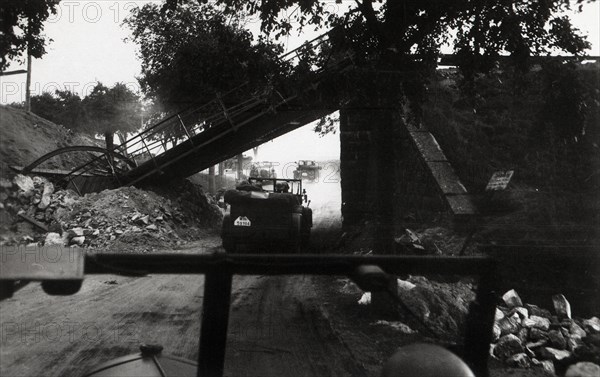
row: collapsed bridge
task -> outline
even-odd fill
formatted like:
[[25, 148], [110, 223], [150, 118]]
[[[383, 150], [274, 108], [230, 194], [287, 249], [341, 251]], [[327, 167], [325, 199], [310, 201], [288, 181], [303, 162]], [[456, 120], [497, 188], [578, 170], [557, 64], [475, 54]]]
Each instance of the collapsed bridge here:
[[[82, 194], [127, 185], [143, 185], [153, 183], [163, 183], [175, 178], [184, 178], [316, 120], [336, 110], [323, 106], [322, 81], [340, 74], [352, 66], [351, 54], [331, 54], [322, 67], [313, 67], [305, 79], [295, 84], [294, 88], [277, 88], [270, 86], [258, 90], [245, 83], [196, 108], [190, 108], [167, 117], [115, 147], [91, 158], [61, 177], [62, 184]], [[280, 57], [284, 61], [299, 61], [305, 51], [316, 49], [327, 40], [329, 32]], [[56, 150], [24, 168], [22, 172], [30, 172], [45, 160], [56, 155]]]

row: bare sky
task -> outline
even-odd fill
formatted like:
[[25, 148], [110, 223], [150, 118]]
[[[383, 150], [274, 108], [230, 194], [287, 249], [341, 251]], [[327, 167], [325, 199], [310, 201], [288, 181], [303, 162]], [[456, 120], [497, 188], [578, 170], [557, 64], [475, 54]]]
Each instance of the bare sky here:
[[[135, 76], [140, 74], [140, 63], [136, 56], [136, 44], [123, 42], [130, 32], [120, 25], [132, 8], [151, 1], [105, 0], [61, 0], [58, 15], [50, 17], [46, 24], [45, 34], [53, 40], [48, 47], [48, 53], [41, 59], [34, 60], [32, 70], [32, 94], [39, 94], [45, 91], [52, 92], [56, 89], [69, 89], [83, 96], [87, 94], [98, 80], [111, 87], [115, 82], [124, 82], [137, 92], [138, 86]], [[339, 136], [319, 138], [306, 128], [312, 127], [304, 127], [293, 133], [282, 137], [280, 141], [289, 140], [288, 153], [301, 156], [301, 152], [295, 149], [298, 144], [297, 140], [302, 140], [305, 147], [319, 145], [325, 159], [331, 156], [330, 150], [339, 155]], [[573, 15], [574, 24], [587, 35], [593, 46], [590, 55], [600, 55], [600, 3], [586, 4], [583, 13]], [[25, 74], [0, 77], [0, 104], [24, 101], [25, 91]], [[293, 35], [285, 41], [290, 49], [299, 45], [302, 41], [314, 38], [318, 33], [311, 30], [299, 37]], [[332, 0], [330, 5], [331, 9], [344, 9], [355, 2], [346, 0], [339, 4]], [[272, 146], [265, 145], [265, 159], [269, 159]], [[17, 63], [13, 63], [9, 70], [25, 68]], [[258, 30], [258, 24], [250, 25], [251, 29]]]

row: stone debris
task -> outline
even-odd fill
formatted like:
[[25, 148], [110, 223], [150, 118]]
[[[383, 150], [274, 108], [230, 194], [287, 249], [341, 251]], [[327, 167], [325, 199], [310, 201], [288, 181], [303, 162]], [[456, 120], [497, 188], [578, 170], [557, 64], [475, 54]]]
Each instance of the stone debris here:
[[565, 350], [567, 346], [567, 342], [564, 336], [561, 331], [556, 330], [552, 330], [548, 332], [548, 340], [550, 345], [555, 348], [561, 350]]
[[395, 239], [396, 244], [404, 248], [412, 251], [416, 251], [420, 253], [425, 253], [426, 251], [425, 247], [422, 245], [421, 240], [417, 234], [413, 231], [407, 228], [404, 235]]
[[409, 326], [399, 321], [393, 321], [379, 320], [374, 323], [370, 324], [373, 325], [377, 325], [388, 326], [404, 334], [413, 334], [418, 332], [414, 330]]
[[580, 362], [570, 366], [566, 372], [565, 377], [595, 377], [600, 376], [600, 366], [596, 364], [589, 362]]
[[0, 246], [35, 242], [39, 245], [55, 245], [88, 247], [119, 251], [131, 248], [142, 247], [146, 249], [169, 247], [181, 244], [183, 240], [196, 239], [201, 233], [199, 228], [216, 228], [221, 225], [222, 213], [211, 198], [204, 194], [200, 187], [186, 180], [176, 182], [160, 194], [156, 192], [127, 187], [79, 196], [71, 190], [56, 190], [53, 184], [45, 178], [16, 175], [12, 181], [3, 178], [0, 184], [1, 211], [3, 219]]
[[501, 336], [494, 349], [494, 355], [498, 358], [502, 360], [506, 360], [513, 355], [521, 353], [524, 351], [524, 348], [521, 341], [518, 337], [513, 334]]
[[33, 179], [29, 177], [24, 175], [19, 174], [13, 179], [14, 184], [18, 187], [20, 191], [22, 196], [29, 198], [30, 197], [34, 194], [34, 190], [35, 188]]
[[583, 322], [583, 326], [587, 332], [594, 334], [596, 334], [600, 333], [600, 319], [596, 317], [592, 317], [591, 319], [584, 320]]
[[555, 374], [557, 370], [571, 370], [571, 376], [579, 376], [586, 377], [591, 375], [600, 376], [600, 374], [585, 374], [588, 370], [595, 372], [600, 364], [600, 319], [594, 317], [587, 319], [582, 319], [572, 316], [570, 305], [565, 297], [559, 294], [552, 297], [554, 308], [554, 314], [547, 310], [530, 304], [523, 304], [515, 290], [510, 290], [502, 296], [505, 306], [499, 306], [496, 311], [493, 333], [493, 343], [490, 352], [493, 356], [505, 362], [508, 366], [518, 368], [539, 368], [549, 373]]
[[398, 279], [397, 280], [397, 286], [398, 290], [409, 291], [416, 287], [416, 285], [406, 280]]
[[506, 305], [510, 308], [518, 307], [522, 307], [523, 305], [521, 300], [519, 296], [514, 289], [505, 293], [502, 297], [502, 298]]
[[571, 319], [571, 308], [570, 304], [565, 297], [561, 293], [556, 295], [552, 296], [553, 305], [558, 318], [561, 319], [566, 318]]
[[564, 350], [560, 350], [549, 347], [541, 347], [538, 351], [538, 355], [543, 359], [548, 359], [554, 361], [559, 361], [568, 358], [572, 356], [572, 353], [568, 351]]
[[45, 240], [44, 241], [44, 245], [61, 245], [61, 246], [65, 243], [63, 239], [59, 233], [51, 232], [49, 232], [46, 236]]
[[359, 305], [367, 305], [371, 304], [371, 293], [369, 292], [365, 292], [361, 297], [359, 301], [358, 302]]
[[529, 368], [531, 365], [531, 358], [525, 353], [520, 353], [512, 355], [506, 361], [507, 364], [512, 367], [523, 368]]
[[556, 373], [555, 367], [553, 362], [549, 360], [542, 360], [540, 363], [541, 366], [544, 371], [551, 375], [555, 375]]

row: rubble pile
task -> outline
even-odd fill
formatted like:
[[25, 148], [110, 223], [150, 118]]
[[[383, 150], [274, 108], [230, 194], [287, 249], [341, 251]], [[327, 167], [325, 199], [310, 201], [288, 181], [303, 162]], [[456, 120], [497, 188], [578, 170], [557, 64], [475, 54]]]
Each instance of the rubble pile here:
[[451, 230], [443, 227], [433, 227], [417, 231], [405, 228], [403, 233], [399, 236], [394, 238], [396, 251], [401, 254], [411, 254], [422, 255], [426, 254], [449, 255], [456, 255], [460, 253], [462, 248], [465, 243], [465, 237], [458, 235]]
[[221, 213], [212, 200], [203, 193], [201, 189], [189, 182], [176, 185], [176, 190], [170, 193], [171, 198], [161, 196], [152, 191], [147, 191], [132, 187], [127, 187], [79, 196], [71, 190], [54, 190], [52, 183], [43, 178], [17, 175], [12, 182], [5, 180], [1, 181], [2, 191], [2, 208], [13, 221], [13, 229], [18, 236], [11, 239], [2, 239], [3, 244], [30, 242], [35, 242], [41, 245], [60, 244], [66, 246], [73, 245], [118, 251], [127, 245], [147, 247], [165, 247], [180, 244], [187, 240], [196, 239], [200, 234], [200, 227], [213, 227], [220, 223]]
[[570, 304], [563, 295], [558, 294], [552, 297], [554, 308], [554, 314], [547, 310], [531, 304], [524, 304], [516, 291], [512, 290], [505, 293], [502, 298], [505, 305], [497, 307], [493, 332], [494, 340], [491, 350], [492, 356], [513, 367], [524, 368], [539, 367], [550, 373], [584, 377], [600, 375], [600, 319], [596, 317], [588, 319], [581, 319], [572, 316]]

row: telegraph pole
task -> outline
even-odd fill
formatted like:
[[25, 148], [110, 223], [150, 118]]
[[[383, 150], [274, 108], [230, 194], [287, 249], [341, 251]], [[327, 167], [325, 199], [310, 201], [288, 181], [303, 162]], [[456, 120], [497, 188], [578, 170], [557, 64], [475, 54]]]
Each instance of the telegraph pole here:
[[25, 110], [28, 112], [32, 111], [31, 110], [30, 96], [31, 74], [31, 62], [32, 58], [29, 52], [29, 48], [28, 46], [27, 53], [27, 71], [26, 82], [25, 103]]

